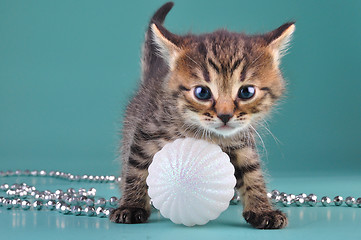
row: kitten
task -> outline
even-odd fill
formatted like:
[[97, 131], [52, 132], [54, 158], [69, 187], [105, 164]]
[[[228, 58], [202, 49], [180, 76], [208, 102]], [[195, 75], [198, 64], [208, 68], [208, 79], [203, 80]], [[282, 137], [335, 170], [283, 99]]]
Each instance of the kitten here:
[[181, 36], [171, 33], [162, 25], [166, 16], [173, 6], [172, 1], [163, 5], [152, 17], [145, 39], [142, 61], [142, 77], [139, 89], [127, 108], [123, 128], [123, 135], [121, 157], [123, 158], [120, 207], [111, 212], [110, 220], [117, 223], [142, 223], [147, 221], [151, 208], [146, 184], [147, 170], [155, 153], [160, 150], [165, 144], [184, 137], [200, 138], [218, 144], [229, 156], [235, 168], [236, 188], [240, 191], [243, 205], [243, 215], [247, 222], [256, 228], [265, 229], [277, 229], [287, 226], [287, 218], [284, 213], [273, 208], [266, 195], [267, 193], [256, 148], [254, 125], [265, 117], [284, 90], [284, 82], [279, 67], [280, 59], [295, 28], [294, 23], [287, 23], [273, 31], [262, 35], [248, 35], [221, 30], [208, 34], [196, 35], [190, 34]]

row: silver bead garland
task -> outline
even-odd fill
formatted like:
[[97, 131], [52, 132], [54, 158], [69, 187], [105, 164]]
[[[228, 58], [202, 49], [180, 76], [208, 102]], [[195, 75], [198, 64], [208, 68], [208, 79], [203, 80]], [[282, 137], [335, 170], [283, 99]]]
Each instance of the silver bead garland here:
[[312, 193], [308, 195], [303, 193], [297, 195], [291, 194], [287, 194], [283, 192], [281, 193], [277, 190], [273, 190], [267, 194], [268, 198], [274, 203], [276, 204], [280, 203], [284, 206], [288, 206], [292, 205], [299, 206], [309, 206], [313, 207], [320, 203], [325, 207], [326, 207], [333, 203], [336, 206], [340, 206], [344, 203], [349, 207], [357, 207], [361, 208], [361, 197], [357, 198], [357, 200], [353, 197], [349, 196], [344, 200], [342, 196], [335, 196], [333, 200], [327, 196], [322, 197], [319, 202], [317, 195], [313, 194]]
[[[81, 188], [77, 190], [70, 188], [65, 191], [59, 189], [53, 192], [49, 190], [39, 191], [33, 186], [30, 186], [25, 183], [20, 184], [16, 183], [11, 185], [5, 183], [0, 185], [0, 190], [6, 193], [6, 196], [0, 196], [0, 207], [4, 207], [7, 209], [18, 209], [27, 210], [31, 209], [39, 211], [42, 210], [57, 211], [64, 214], [71, 214], [77, 216], [87, 216], [108, 217], [113, 208], [117, 207], [118, 203], [118, 199], [114, 196], [107, 200], [104, 198], [96, 198], [96, 189], [92, 187], [88, 190]], [[103, 183], [116, 183], [120, 181], [120, 177], [110, 176], [76, 175], [59, 171], [53, 171], [47, 172], [43, 170], [37, 171], [38, 170], [29, 171], [31, 170], [18, 171], [0, 171], [0, 177], [6, 177], [17, 176], [22, 177], [26, 176], [37, 177], [49, 177], [58, 178], [71, 181]]]
[[[96, 189], [92, 187], [88, 190], [81, 188], [77, 190], [70, 188], [65, 191], [59, 189], [53, 192], [49, 190], [39, 191], [33, 186], [30, 186], [25, 183], [17, 184], [17, 183], [10, 185], [6, 183], [0, 185], [0, 190], [6, 193], [6, 197], [0, 195], [0, 206], [9, 209], [19, 209], [26, 210], [33, 209], [38, 211], [42, 210], [57, 211], [63, 214], [71, 214], [77, 216], [95, 216], [103, 218], [108, 217], [111, 211], [118, 206], [118, 200], [115, 196], [108, 199], [96, 197]], [[349, 207], [357, 207], [361, 208], [361, 197], [356, 199], [350, 196], [344, 200], [342, 196], [337, 196], [332, 199], [327, 196], [322, 197], [320, 201], [316, 194], [308, 194], [302, 193], [297, 195], [293, 194], [289, 194], [274, 189], [266, 195], [274, 204], [281, 204], [284, 206], [309, 206], [313, 207], [320, 203], [325, 207], [333, 203], [336, 206], [340, 206], [344, 203]], [[23, 170], [25, 171], [18, 170], [14, 171], [0, 171], [0, 177], [20, 176], [43, 177], [49, 177], [58, 178], [71, 181], [105, 183], [116, 183], [121, 181], [120, 177], [110, 176], [76, 175], [59, 171], [53, 171], [47, 172], [43, 170]], [[238, 191], [235, 191], [235, 195], [231, 201], [232, 204], [238, 204], [240, 201], [240, 195]]]

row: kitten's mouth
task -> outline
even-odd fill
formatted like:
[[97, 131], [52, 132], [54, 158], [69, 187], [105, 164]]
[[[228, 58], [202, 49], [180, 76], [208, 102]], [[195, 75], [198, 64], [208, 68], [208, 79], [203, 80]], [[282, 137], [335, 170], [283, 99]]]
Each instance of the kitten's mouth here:
[[217, 130], [231, 130], [235, 128], [228, 125], [222, 125], [224, 126], [216, 127]]

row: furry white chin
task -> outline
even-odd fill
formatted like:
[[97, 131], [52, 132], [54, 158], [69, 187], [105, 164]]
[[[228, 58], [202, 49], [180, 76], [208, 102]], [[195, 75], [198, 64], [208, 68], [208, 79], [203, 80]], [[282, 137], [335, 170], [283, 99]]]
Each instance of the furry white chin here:
[[236, 127], [231, 127], [227, 125], [225, 125], [220, 127], [214, 128], [211, 129], [211, 130], [218, 135], [225, 137], [230, 137], [235, 135], [241, 132], [246, 126]]

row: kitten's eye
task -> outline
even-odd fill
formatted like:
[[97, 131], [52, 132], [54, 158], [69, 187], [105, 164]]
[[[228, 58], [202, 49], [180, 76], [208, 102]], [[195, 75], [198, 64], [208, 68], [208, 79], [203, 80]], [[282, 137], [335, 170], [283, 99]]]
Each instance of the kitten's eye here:
[[199, 99], [200, 100], [209, 100], [212, 96], [210, 89], [207, 87], [201, 86], [197, 86], [196, 88], [195, 86], [194, 93], [195, 97]]
[[238, 93], [238, 97], [243, 100], [247, 100], [253, 97], [255, 93], [255, 88], [252, 86], [244, 86], [240, 88]]

